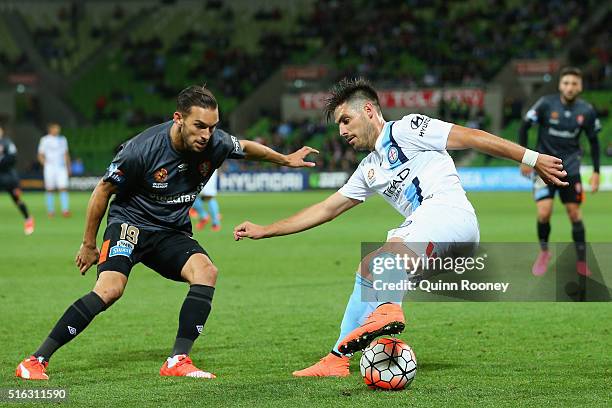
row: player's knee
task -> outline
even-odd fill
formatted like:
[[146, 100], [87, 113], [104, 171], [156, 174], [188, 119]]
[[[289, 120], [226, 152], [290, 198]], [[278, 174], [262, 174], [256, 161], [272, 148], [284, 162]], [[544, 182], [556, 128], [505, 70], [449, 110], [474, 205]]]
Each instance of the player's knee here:
[[201, 284], [211, 286], [215, 285], [218, 274], [218, 269], [206, 255], [197, 253], [191, 256], [191, 257], [184, 266], [181, 272], [181, 275], [184, 280], [190, 284]]
[[94, 288], [94, 292], [104, 301], [107, 306], [109, 306], [120, 298], [123, 294], [127, 280], [122, 274], [120, 277], [118, 271], [112, 274], [108, 274], [103, 272], [100, 276]]
[[122, 295], [124, 290], [124, 286], [107, 286], [97, 287], [93, 290], [104, 302], [108, 306], [109, 306], [119, 299]]
[[209, 262], [199, 271], [194, 274], [195, 281], [197, 281], [192, 283], [197, 283], [210, 285], [215, 283], [218, 275], [218, 268], [211, 262]]
[[571, 222], [574, 223], [580, 221], [582, 217], [581, 218], [581, 213], [579, 209], [571, 209], [573, 210], [568, 210], [568, 216]]
[[550, 221], [551, 215], [551, 211], [550, 211], [547, 209], [539, 209], [538, 212], [537, 217], [539, 222], [542, 223], [547, 223]]

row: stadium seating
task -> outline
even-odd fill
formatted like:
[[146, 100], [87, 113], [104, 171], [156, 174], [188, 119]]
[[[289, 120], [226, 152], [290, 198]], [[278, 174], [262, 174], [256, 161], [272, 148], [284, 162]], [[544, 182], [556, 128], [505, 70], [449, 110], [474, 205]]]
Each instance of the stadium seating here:
[[[79, 75], [68, 90], [68, 99], [87, 125], [66, 130], [74, 153], [87, 159], [88, 171], [97, 172], [110, 160], [115, 145], [151, 124], [167, 120], [173, 110], [176, 91], [189, 83], [208, 83], [217, 96], [224, 117], [282, 64], [318, 61], [332, 67], [330, 81], [346, 75], [362, 74], [382, 85], [406, 87], [419, 86], [472, 85], [486, 83], [512, 58], [553, 57], [577, 30], [594, 1], [569, 1], [560, 7], [554, 2], [487, 1], [453, 2], [411, 0], [400, 4], [387, 0], [378, 2], [317, 0], [294, 2], [271, 0], [265, 4], [244, 0], [225, 2], [210, 0], [204, 3], [172, 2], [152, 3], [138, 0], [131, 2], [86, 2], [72, 7], [63, 2], [9, 4], [23, 16], [41, 54], [47, 57], [50, 67], [69, 76], [97, 52], [97, 62]], [[327, 125], [305, 123], [281, 124], [278, 117], [269, 117], [253, 125], [246, 135], [257, 138], [282, 151], [289, 151], [305, 143], [328, 151], [319, 158], [320, 166], [333, 170], [353, 166], [358, 158], [328, 137], [336, 132]], [[27, 64], [0, 18], [0, 59], [7, 68], [13, 64]], [[593, 46], [577, 57], [601, 62], [588, 73], [605, 70], [607, 36], [593, 36]], [[516, 141], [518, 121], [506, 122], [502, 135]], [[494, 165], [507, 163], [475, 155], [464, 163]], [[609, 102], [609, 95], [585, 94], [599, 108]], [[124, 41], [118, 45], [105, 47], [105, 41], [116, 33], [124, 33]], [[602, 148], [608, 144], [609, 121], [605, 118]], [[447, 118], [454, 123], [474, 123], [474, 117]], [[337, 24], [338, 13], [351, 16], [351, 24]], [[287, 135], [279, 136], [278, 128], [292, 128]], [[133, 16], [141, 16], [135, 24], [126, 24]], [[486, 128], [486, 119], [477, 126]]]

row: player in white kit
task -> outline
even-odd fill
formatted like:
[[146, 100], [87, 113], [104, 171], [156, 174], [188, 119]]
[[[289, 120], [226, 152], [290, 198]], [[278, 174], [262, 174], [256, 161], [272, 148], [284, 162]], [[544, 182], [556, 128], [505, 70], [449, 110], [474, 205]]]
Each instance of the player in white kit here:
[[[434, 119], [421, 114], [410, 114], [397, 121], [384, 121], [376, 91], [363, 79], [341, 81], [332, 90], [326, 105], [327, 118], [334, 117], [341, 135], [354, 149], [370, 151], [344, 186], [325, 200], [290, 217], [265, 226], [244, 222], [234, 229], [234, 239], [239, 240], [244, 238], [259, 239], [301, 232], [329, 221], [377, 193], [406, 218], [399, 227], [388, 232], [386, 245], [375, 254], [402, 253], [413, 259], [451, 256], [468, 253], [478, 245], [479, 229], [474, 209], [466, 197], [452, 159], [446, 150], [473, 148], [488, 154], [525, 163], [534, 168], [546, 182], [561, 186], [567, 184], [559, 180], [566, 175], [560, 159], [535, 152], [483, 131], [464, 127]], [[377, 336], [400, 333], [403, 329], [405, 320], [400, 301], [376, 302], [362, 299], [362, 294], [372, 290], [373, 285], [369, 267], [371, 258], [369, 254], [358, 269], [353, 292], [349, 300], [341, 325], [339, 338], [331, 352], [315, 365], [292, 373], [296, 376], [349, 376], [349, 361], [347, 355], [364, 348]]]
[[[192, 208], [195, 212], [194, 216], [198, 217], [198, 221], [195, 227], [199, 230], [203, 229], [208, 223], [212, 223], [211, 226], [212, 231], [220, 231], [221, 227], [220, 219], [221, 219], [220, 211], [218, 203], [216, 199], [217, 194], [218, 174], [218, 170], [215, 170], [211, 176], [211, 178], [201, 191], [195, 201]], [[204, 208], [204, 203], [208, 204], [208, 213]]]
[[44, 169], [44, 182], [46, 193], [47, 214], [52, 218], [55, 214], [54, 192], [59, 191], [60, 195], [61, 209], [64, 217], [70, 216], [68, 191], [67, 193], [70, 170], [70, 159], [67, 140], [64, 136], [60, 134], [61, 128], [57, 123], [52, 123], [48, 125], [48, 134], [42, 137], [38, 146], [38, 159]]

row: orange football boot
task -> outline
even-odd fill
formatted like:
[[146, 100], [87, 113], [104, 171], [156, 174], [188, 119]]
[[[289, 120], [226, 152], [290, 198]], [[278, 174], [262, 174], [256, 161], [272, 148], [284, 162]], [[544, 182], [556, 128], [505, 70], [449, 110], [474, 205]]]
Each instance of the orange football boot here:
[[33, 217], [28, 217], [24, 222], [24, 231], [25, 235], [31, 235], [34, 231], [35, 224], [34, 219]]
[[405, 320], [403, 311], [400, 305], [392, 303], [385, 303], [380, 305], [370, 314], [362, 325], [351, 332], [342, 340], [338, 346], [338, 350], [343, 354], [351, 354], [363, 349], [373, 340], [377, 337], [385, 335], [398, 334], [404, 330], [405, 326]]
[[169, 357], [160, 369], [160, 376], [182, 376], [200, 378], [213, 379], [217, 377], [214, 374], [201, 370], [194, 366], [191, 359], [186, 354], [178, 355], [173, 357]]
[[320, 361], [309, 367], [302, 370], [292, 372], [294, 377], [345, 377], [349, 375], [349, 358], [345, 356], [337, 356], [330, 352], [327, 356], [323, 357]]
[[46, 367], [48, 366], [48, 362], [44, 362], [40, 360], [34, 356], [30, 356], [21, 362], [17, 367], [15, 373], [16, 377], [17, 377], [29, 380], [47, 380], [50, 378], [46, 373]]
[[196, 225], [196, 229], [198, 230], [202, 230], [210, 221], [210, 216], [206, 216], [206, 217], [200, 219], [198, 223]]

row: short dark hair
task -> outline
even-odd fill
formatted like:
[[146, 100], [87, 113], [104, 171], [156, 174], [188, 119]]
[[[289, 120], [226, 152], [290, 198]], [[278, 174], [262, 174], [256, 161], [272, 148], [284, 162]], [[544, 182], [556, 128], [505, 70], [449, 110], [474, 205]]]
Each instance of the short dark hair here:
[[218, 106], [216, 99], [211, 91], [205, 87], [207, 85], [192, 85], [182, 90], [177, 97], [177, 111], [188, 116], [193, 106], [198, 106], [207, 109], [216, 109]]
[[567, 66], [569, 67], [565, 67], [560, 71], [560, 75], [559, 78], [562, 78], [567, 75], [573, 75], [582, 78], [582, 73], [581, 69], [571, 66]]
[[380, 111], [380, 103], [377, 92], [373, 87], [366, 79], [360, 77], [351, 79], [345, 78], [340, 81], [330, 89], [330, 95], [326, 98], [325, 103], [324, 112], [328, 121], [329, 121], [333, 118], [335, 110], [338, 106], [348, 101], [359, 98], [360, 99], [365, 99], [373, 102], [377, 109]]

